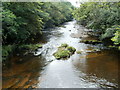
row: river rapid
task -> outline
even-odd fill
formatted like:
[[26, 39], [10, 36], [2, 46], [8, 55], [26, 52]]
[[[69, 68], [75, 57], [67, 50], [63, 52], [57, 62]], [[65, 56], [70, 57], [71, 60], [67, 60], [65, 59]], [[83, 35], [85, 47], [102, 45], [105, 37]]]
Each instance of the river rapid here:
[[[12, 58], [14, 62], [15, 61], [19, 59], [23, 59], [27, 61], [23, 63], [12, 63], [12, 65], [9, 69], [5, 70], [3, 70], [3, 88], [18, 88], [22, 87], [26, 88], [30, 87], [41, 88], [117, 88], [119, 84], [118, 71], [118, 66], [119, 62], [118, 61], [120, 57], [119, 53], [117, 51], [108, 49], [104, 46], [101, 44], [96, 44], [96, 45], [81, 43], [80, 41], [84, 39], [95, 39], [83, 33], [88, 30], [86, 28], [82, 26], [77, 24], [75, 20], [72, 21], [68, 22], [67, 22], [62, 25], [64, 26], [46, 29], [44, 30], [39, 42], [41, 44], [42, 42], [43, 46], [43, 47], [38, 49], [35, 53], [34, 51], [34, 56], [32, 55], [28, 55], [23, 57], [19, 57], [15, 56]], [[53, 57], [53, 53], [57, 51], [57, 47], [64, 43], [66, 43], [71, 46], [75, 47], [77, 51], [81, 51], [82, 53], [77, 55], [76, 51], [70, 58], [66, 60], [56, 60], [54, 56]], [[97, 51], [93, 52], [94, 48]]]

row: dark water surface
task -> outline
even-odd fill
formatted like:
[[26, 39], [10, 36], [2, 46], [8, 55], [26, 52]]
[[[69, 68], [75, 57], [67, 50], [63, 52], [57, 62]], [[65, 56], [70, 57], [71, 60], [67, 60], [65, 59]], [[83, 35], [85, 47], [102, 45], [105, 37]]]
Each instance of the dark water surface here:
[[[30, 55], [29, 55], [22, 57], [13, 57], [12, 59], [14, 60], [23, 59], [27, 61], [23, 63], [13, 63], [11, 67], [11, 68], [8, 69], [3, 71], [3, 88], [15, 88], [22, 87], [27, 88], [31, 86], [33, 86], [39, 88], [97, 88], [101, 87], [106, 88], [116, 87], [117, 88], [119, 83], [118, 82], [119, 78], [118, 77], [118, 66], [119, 62], [118, 61], [120, 57], [118, 51], [106, 49], [102, 44], [92, 45], [88, 44], [80, 43], [80, 40], [83, 39], [83, 36], [87, 38], [91, 38], [89, 36], [85, 35], [84, 34], [84, 30], [88, 30], [87, 29], [83, 27], [76, 24], [76, 21], [71, 21], [64, 24], [64, 27], [58, 27], [50, 29], [44, 30], [43, 33], [42, 39], [39, 43], [45, 43], [42, 49], [38, 49], [37, 53], [35, 53], [36, 56]], [[68, 60], [56, 60], [53, 54], [62, 43], [66, 43], [76, 48], [77, 51], [82, 51], [81, 55], [76, 53], [75, 54], [71, 56]], [[92, 52], [95, 48], [98, 51]], [[37, 56], [37, 55], [41, 54], [41, 56]]]

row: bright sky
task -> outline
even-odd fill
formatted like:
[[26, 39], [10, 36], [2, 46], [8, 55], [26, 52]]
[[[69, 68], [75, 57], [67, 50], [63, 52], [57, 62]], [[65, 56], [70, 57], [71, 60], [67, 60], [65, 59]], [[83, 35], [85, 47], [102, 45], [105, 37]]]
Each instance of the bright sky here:
[[79, 7], [80, 5], [79, 1], [81, 0], [66, 0], [72, 3], [75, 7]]

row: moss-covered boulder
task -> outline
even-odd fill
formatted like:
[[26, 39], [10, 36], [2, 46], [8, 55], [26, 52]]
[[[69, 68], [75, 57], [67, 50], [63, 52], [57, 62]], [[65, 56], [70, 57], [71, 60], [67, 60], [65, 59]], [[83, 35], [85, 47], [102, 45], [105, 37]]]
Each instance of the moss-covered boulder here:
[[55, 53], [54, 54], [55, 58], [58, 59], [65, 58], [69, 58], [70, 56], [70, 52], [67, 50], [59, 50]]
[[72, 55], [76, 50], [74, 47], [68, 46], [67, 49]]
[[68, 47], [68, 44], [64, 43], [63, 45], [62, 43], [60, 47], [66, 47], [64, 48]]
[[56, 59], [65, 59], [69, 58], [72, 54], [75, 54], [73, 53], [77, 50], [75, 48], [70, 46], [67, 44], [63, 44], [59, 47], [58, 48], [57, 52], [54, 53], [53, 55], [54, 55]]

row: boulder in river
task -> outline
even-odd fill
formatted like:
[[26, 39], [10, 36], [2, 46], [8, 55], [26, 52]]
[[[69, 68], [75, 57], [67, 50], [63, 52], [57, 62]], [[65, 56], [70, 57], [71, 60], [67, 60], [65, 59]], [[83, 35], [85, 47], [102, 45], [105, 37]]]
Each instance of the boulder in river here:
[[58, 50], [52, 55], [54, 55], [56, 59], [66, 59], [70, 57], [72, 55], [73, 55], [76, 50], [74, 47], [70, 46], [67, 44], [62, 44], [59, 48], [58, 46]]

